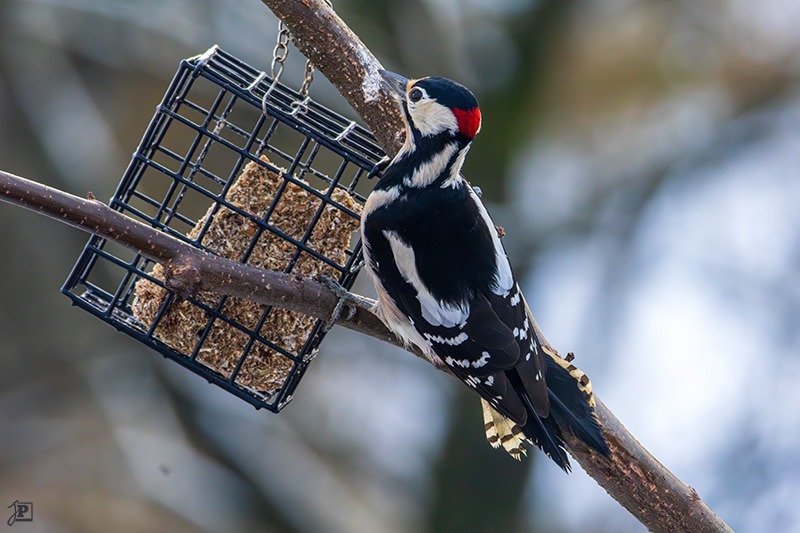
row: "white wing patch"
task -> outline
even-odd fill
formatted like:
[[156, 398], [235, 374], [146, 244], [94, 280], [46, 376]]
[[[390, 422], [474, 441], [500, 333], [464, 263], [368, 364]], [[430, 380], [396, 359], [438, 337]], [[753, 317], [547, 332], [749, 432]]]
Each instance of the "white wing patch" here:
[[507, 296], [514, 286], [514, 279], [509, 261], [503, 248], [493, 222], [485, 207], [475, 193], [472, 187], [468, 187], [471, 198], [477, 204], [479, 212], [488, 228], [494, 246], [497, 270], [497, 277], [492, 291], [496, 294], [505, 297]]
[[472, 366], [475, 368], [479, 368], [485, 366], [488, 362], [490, 355], [488, 352], [484, 351], [482, 354], [481, 358], [478, 359], [472, 362]]
[[449, 305], [438, 302], [423, 284], [416, 266], [415, 255], [413, 249], [405, 243], [401, 239], [395, 232], [384, 229], [383, 233], [390, 245], [397, 267], [404, 280], [412, 285], [417, 290], [417, 298], [420, 304], [423, 318], [430, 324], [436, 326], [450, 327], [463, 326], [470, 314], [470, 307], [466, 302], [460, 305]]
[[470, 365], [470, 361], [467, 359], [455, 359], [449, 356], [445, 357], [445, 362], [452, 367], [457, 366], [463, 368], [468, 368]]
[[459, 333], [456, 337], [448, 338], [441, 336], [428, 333], [423, 334], [429, 341], [434, 342], [440, 344], [444, 344], [452, 346], [456, 346], [460, 345], [468, 339], [468, 335], [464, 332]]

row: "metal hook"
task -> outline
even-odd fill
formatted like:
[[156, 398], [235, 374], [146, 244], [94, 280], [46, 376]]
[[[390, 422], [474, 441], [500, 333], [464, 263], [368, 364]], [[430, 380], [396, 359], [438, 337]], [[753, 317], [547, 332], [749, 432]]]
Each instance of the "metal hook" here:
[[279, 82], [278, 78], [274, 78], [272, 82], [265, 92], [262, 98], [262, 112], [264, 116], [269, 116], [268, 110], [268, 106], [267, 102], [269, 97]]
[[308, 112], [308, 105], [311, 100], [310, 96], [307, 96], [300, 101], [296, 100], [290, 104], [293, 109], [290, 113], [291, 116], [296, 116], [299, 114], [304, 114]]

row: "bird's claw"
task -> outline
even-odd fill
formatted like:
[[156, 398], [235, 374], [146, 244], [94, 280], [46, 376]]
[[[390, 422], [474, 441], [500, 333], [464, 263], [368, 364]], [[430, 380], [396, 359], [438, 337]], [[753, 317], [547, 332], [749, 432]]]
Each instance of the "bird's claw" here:
[[334, 279], [327, 275], [321, 274], [315, 278], [320, 282], [326, 285], [339, 299], [329, 319], [323, 326], [323, 331], [328, 332], [336, 321], [340, 319], [345, 308], [349, 309], [348, 313], [344, 317], [345, 320], [352, 318], [358, 307], [368, 310], [372, 308], [373, 301], [350, 292]]

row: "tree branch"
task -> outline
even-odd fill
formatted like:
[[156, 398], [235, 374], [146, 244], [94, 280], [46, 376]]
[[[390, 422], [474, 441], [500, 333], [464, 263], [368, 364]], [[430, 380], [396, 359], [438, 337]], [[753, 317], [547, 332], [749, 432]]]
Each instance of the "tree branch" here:
[[[324, 285], [298, 276], [265, 271], [225, 259], [203, 251], [129, 218], [93, 199], [83, 199], [0, 170], [0, 200], [25, 207], [80, 229], [114, 241], [166, 266], [169, 289], [185, 294], [203, 290], [239, 297], [300, 312], [325, 321], [330, 317], [339, 299]], [[654, 531], [685, 531], [694, 533], [731, 530], [699, 497], [693, 489], [680, 481], [641, 446], [598, 398], [597, 412], [612, 453], [609, 458], [599, 456], [570, 435], [564, 435], [570, 452], [583, 469], [644, 525]], [[299, 48], [327, 76], [369, 126], [388, 153], [395, 153], [402, 140], [402, 122], [394, 103], [381, 87], [377, 75], [380, 64], [357, 37], [323, 0], [262, 0], [290, 29]], [[401, 345], [374, 314], [357, 307], [350, 315], [339, 318], [337, 324], [396, 345]], [[537, 325], [533, 324], [541, 339], [547, 344]]]
[[591, 477], [643, 524], [651, 531], [666, 532], [706, 532], [733, 531], [701, 499], [695, 489], [685, 484], [667, 469], [640, 444], [597, 396], [596, 410], [612, 453], [609, 458], [599, 456], [571, 434], [566, 435], [567, 445], [571, 454], [586, 472]]
[[[122, 214], [94, 199], [85, 199], [0, 170], [0, 200], [27, 208], [87, 232], [109, 239], [164, 265], [167, 270], [167, 287], [180, 295], [187, 295], [201, 290], [214, 292], [295, 311], [324, 320], [329, 320], [339, 299], [325, 285], [296, 275], [267, 271], [226, 259], [199, 249]], [[376, 315], [360, 307], [353, 307], [353, 313], [338, 318], [337, 324], [399, 346], [403, 346]]]
[[[731, 530], [701, 499], [694, 489], [684, 484], [643, 448], [598, 398], [597, 411], [612, 453], [609, 458], [601, 457], [572, 436], [567, 436], [567, 445], [572, 455], [589, 475], [643, 524], [653, 531], [685, 531], [694, 533]], [[359, 39], [323, 0], [262, 0], [291, 31], [296, 45], [333, 83], [375, 134], [379, 142], [388, 153], [394, 153], [402, 140], [403, 128], [395, 105], [378, 84], [381, 94], [377, 99], [362, 87], [372, 87], [370, 80], [376, 80], [380, 64]], [[545, 338], [536, 325], [541, 340]]]
[[294, 44], [319, 69], [347, 100], [377, 138], [379, 143], [388, 154], [395, 154], [404, 140], [402, 118], [393, 97], [381, 88], [379, 72], [382, 66], [372, 53], [325, 1], [309, 0], [262, 0], [289, 29], [294, 37]]
[[[93, 198], [85, 199], [0, 170], [0, 201], [19, 205], [79, 229], [111, 240], [164, 265], [167, 273], [166, 286], [180, 295], [189, 295], [201, 290], [242, 298], [299, 312], [323, 320], [331, 318], [338, 299], [325, 285], [300, 276], [262, 270], [203, 251], [120, 213]], [[709, 509], [692, 488], [685, 485], [644, 449], [598, 398], [597, 412], [612, 453], [609, 458], [600, 456], [568, 433], [565, 437], [569, 450], [585, 471], [641, 522], [653, 531], [670, 531], [705, 532], [729, 530], [726, 525]], [[338, 318], [336, 324], [402, 347], [397, 339], [372, 312], [355, 306], [352, 313]], [[533, 327], [545, 346], [555, 352], [534, 320]]]

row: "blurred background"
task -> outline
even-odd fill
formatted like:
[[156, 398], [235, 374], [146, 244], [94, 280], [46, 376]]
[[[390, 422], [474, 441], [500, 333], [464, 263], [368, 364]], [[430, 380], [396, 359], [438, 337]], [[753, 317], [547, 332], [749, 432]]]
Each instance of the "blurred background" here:
[[[640, 441], [737, 531], [800, 531], [800, 296], [800, 3], [790, 0], [695, 0], [334, 0], [334, 7], [386, 66], [410, 76], [446, 75], [473, 88], [483, 107], [484, 127], [467, 160], [465, 175], [483, 190], [531, 305], [547, 337], [591, 376], [599, 396]], [[15, 500], [33, 502], [36, 531], [96, 530], [447, 531], [635, 532], [644, 528], [578, 468], [568, 477], [537, 452], [520, 464], [485, 443], [478, 400], [457, 382], [396, 348], [335, 328], [288, 406], [280, 415], [259, 412], [73, 307], [58, 291], [87, 237], [80, 232], [13, 206], [0, 204], [0, 513]], [[110, 197], [180, 60], [216, 44], [267, 70], [278, 22], [259, 0], [92, 1], [88, 0], [0, 0], [0, 168], [79, 195]], [[328, 106], [353, 117], [345, 101], [318, 75], [311, 94]], [[299, 87], [303, 60], [293, 49], [284, 80]], [[371, 293], [362, 276], [356, 292]]]

